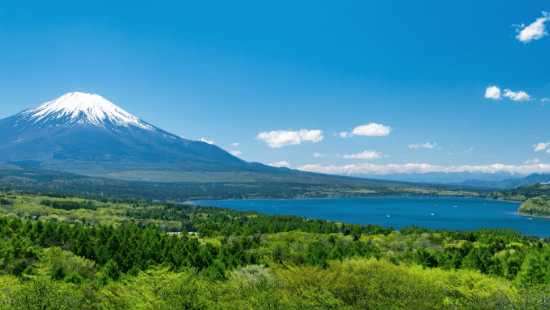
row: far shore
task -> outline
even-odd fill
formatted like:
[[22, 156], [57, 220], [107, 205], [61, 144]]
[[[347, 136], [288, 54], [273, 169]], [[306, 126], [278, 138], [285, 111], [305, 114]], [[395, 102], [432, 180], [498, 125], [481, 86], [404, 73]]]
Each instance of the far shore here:
[[203, 199], [189, 200], [179, 203], [187, 204], [191, 204], [203, 201], [227, 201], [240, 200], [244, 201], [265, 200], [299, 200], [322, 199], [330, 199], [353, 198], [454, 198], [477, 199], [489, 200], [494, 201], [509, 202], [521, 204], [525, 202], [489, 198], [483, 197], [475, 197], [467, 196], [469, 197], [459, 196], [356, 196], [334, 197], [328, 197], [309, 197], [305, 198], [301, 197], [287, 198], [241, 198], [219, 199]]
[[507, 202], [519, 203], [521, 204], [525, 202], [518, 201], [504, 200], [500, 199], [484, 198], [488, 200], [502, 201]]
[[535, 218], [550, 219], [550, 216], [546, 216], [534, 215], [519, 213], [514, 213], [521, 216]]

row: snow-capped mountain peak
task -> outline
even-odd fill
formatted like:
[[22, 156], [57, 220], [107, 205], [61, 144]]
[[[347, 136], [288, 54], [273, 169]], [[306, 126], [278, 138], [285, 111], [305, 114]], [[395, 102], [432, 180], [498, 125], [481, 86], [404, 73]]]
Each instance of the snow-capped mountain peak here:
[[61, 122], [65, 125], [76, 124], [74, 123], [92, 124], [98, 126], [104, 126], [108, 123], [117, 126], [121, 126], [128, 127], [133, 126], [148, 130], [155, 130], [153, 127], [125, 111], [99, 95], [77, 92], [73, 92], [64, 95], [52, 101], [43, 104], [37, 107], [24, 111], [20, 115], [26, 119], [34, 123], [54, 121]]

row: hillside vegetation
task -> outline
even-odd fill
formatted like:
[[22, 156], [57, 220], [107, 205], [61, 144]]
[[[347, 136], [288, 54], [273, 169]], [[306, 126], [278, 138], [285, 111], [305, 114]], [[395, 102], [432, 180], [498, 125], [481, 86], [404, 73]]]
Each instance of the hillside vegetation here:
[[[0, 308], [5, 309], [546, 309], [550, 307], [550, 241], [504, 229], [486, 229], [471, 231], [431, 230], [407, 226], [399, 231], [374, 225], [356, 225], [291, 216], [271, 215], [220, 208], [163, 203], [154, 204], [127, 200], [93, 199], [30, 194], [12, 191], [1, 193], [0, 244]], [[168, 234], [164, 231], [181, 231], [181, 234]], [[190, 236], [187, 231], [198, 232]]]
[[519, 187], [509, 190], [495, 191], [489, 194], [487, 198], [495, 199], [499, 199], [515, 201], [522, 202], [528, 199], [541, 196], [550, 195], [550, 184], [542, 184], [538, 183], [536, 184]]
[[542, 196], [528, 199], [527, 201], [522, 204], [518, 210], [518, 213], [523, 214], [533, 215], [540, 216], [550, 216], [550, 196]]
[[[0, 190], [7, 191], [14, 189], [32, 192], [43, 192], [75, 195], [95, 199], [103, 198], [145, 200], [174, 201], [263, 198], [280, 199], [305, 198], [349, 197], [414, 196], [430, 196], [485, 197], [490, 191], [449, 186], [441, 186], [370, 180], [315, 174], [283, 173], [279, 175], [267, 174], [260, 176], [249, 173], [240, 174], [252, 179], [246, 182], [218, 182], [215, 178], [214, 182], [180, 182], [176, 183], [152, 182], [134, 182], [103, 178], [96, 178], [64, 172], [13, 166], [0, 166]], [[204, 173], [206, 179], [212, 174]]]
[[519, 214], [538, 216], [550, 216], [550, 184], [539, 184], [541, 183], [520, 187], [505, 191], [496, 191], [488, 195], [488, 198], [497, 199], [509, 200], [513, 201], [524, 202], [518, 209]]

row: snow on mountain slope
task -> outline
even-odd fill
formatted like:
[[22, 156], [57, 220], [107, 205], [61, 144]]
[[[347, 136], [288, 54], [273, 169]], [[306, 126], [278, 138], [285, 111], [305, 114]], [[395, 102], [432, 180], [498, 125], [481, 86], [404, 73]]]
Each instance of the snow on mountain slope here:
[[64, 170], [70, 164], [85, 168], [94, 165], [102, 165], [118, 169], [125, 165], [134, 169], [154, 169], [186, 171], [208, 170], [213, 171], [228, 170], [227, 166], [236, 167], [247, 166], [247, 163], [214, 145], [199, 141], [191, 141], [165, 131], [143, 121], [127, 112], [100, 96], [76, 92], [66, 94], [56, 99], [7, 118], [0, 120], [0, 163], [33, 162], [36, 167]]
[[143, 129], [155, 131], [155, 128], [143, 122], [138, 118], [130, 114], [99, 95], [74, 92], [63, 95], [59, 98], [23, 112], [18, 115], [35, 123], [45, 123], [49, 121], [64, 121], [64, 125], [68, 125], [76, 123], [86, 123], [104, 127], [107, 121], [116, 126], [135, 126]]

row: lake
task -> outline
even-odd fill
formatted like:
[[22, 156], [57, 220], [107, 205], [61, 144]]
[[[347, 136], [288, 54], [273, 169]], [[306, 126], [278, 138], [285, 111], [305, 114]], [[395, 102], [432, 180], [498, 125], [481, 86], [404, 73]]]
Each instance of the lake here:
[[319, 218], [339, 222], [359, 224], [374, 224], [386, 227], [392, 226], [396, 229], [412, 225], [433, 229], [470, 230], [481, 228], [509, 228], [528, 235], [537, 235], [541, 237], [550, 237], [550, 219], [520, 216], [516, 214], [519, 203], [483, 199], [465, 198], [407, 197], [377, 197], [375, 198], [346, 198], [324, 199], [267, 200], [228, 200], [194, 201], [192, 205], [205, 205], [230, 208], [235, 210], [246, 211], [253, 210], [266, 214], [277, 214], [296, 215], [312, 219]]

